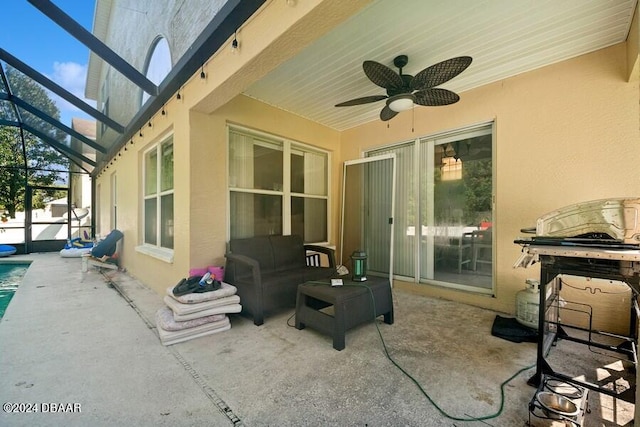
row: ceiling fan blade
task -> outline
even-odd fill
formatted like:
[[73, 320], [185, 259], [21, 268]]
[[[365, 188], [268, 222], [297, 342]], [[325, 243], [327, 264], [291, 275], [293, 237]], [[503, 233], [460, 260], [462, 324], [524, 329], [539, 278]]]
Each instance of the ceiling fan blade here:
[[354, 106], [379, 101], [387, 98], [387, 95], [375, 95], [371, 96], [368, 96], [354, 99], [340, 103], [335, 105], [335, 107]]
[[398, 112], [392, 110], [387, 106], [385, 106], [381, 111], [380, 115], [380, 119], [383, 121], [387, 121], [391, 119], [396, 116]]
[[411, 82], [411, 90], [420, 90], [432, 88], [448, 81], [460, 74], [471, 64], [472, 58], [468, 56], [462, 56], [449, 59], [433, 65], [423, 70], [416, 74]]
[[449, 105], [458, 102], [460, 98], [456, 93], [442, 88], [431, 88], [414, 93], [415, 101], [417, 104], [425, 106], [438, 106]]
[[383, 88], [388, 89], [390, 88], [395, 89], [403, 88], [403, 81], [399, 74], [388, 67], [375, 61], [368, 60], [363, 62], [363, 69], [367, 77], [375, 84]]

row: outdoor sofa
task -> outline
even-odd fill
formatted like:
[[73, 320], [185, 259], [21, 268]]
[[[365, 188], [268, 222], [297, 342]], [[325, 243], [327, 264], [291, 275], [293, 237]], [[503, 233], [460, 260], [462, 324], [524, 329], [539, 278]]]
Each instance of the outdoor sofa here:
[[[240, 297], [243, 313], [251, 316], [257, 326], [263, 324], [265, 315], [278, 309], [295, 308], [298, 285], [310, 281], [328, 279], [337, 276], [334, 250], [323, 246], [305, 244], [299, 235], [271, 235], [230, 240], [226, 255], [225, 281], [235, 286]], [[307, 250], [326, 255], [326, 266], [307, 266]]]

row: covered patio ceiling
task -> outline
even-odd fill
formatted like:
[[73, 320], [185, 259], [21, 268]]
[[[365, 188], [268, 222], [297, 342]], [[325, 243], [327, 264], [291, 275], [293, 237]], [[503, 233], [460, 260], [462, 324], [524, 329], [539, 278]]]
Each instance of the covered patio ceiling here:
[[[264, 77], [241, 90], [243, 94], [338, 130], [343, 130], [378, 119], [384, 101], [337, 109], [334, 104], [354, 98], [385, 94], [384, 90], [371, 82], [362, 71], [362, 61], [373, 60], [393, 68], [393, 59], [401, 53], [410, 59], [403, 72], [412, 75], [433, 64], [457, 56], [472, 56], [473, 62], [463, 73], [441, 86], [457, 93], [463, 98], [465, 91], [623, 42], [628, 38], [637, 0], [548, 0], [534, 1], [490, 0], [454, 0], [445, 2], [433, 0], [375, 0], [353, 16], [274, 69]], [[90, 174], [106, 161], [152, 117], [162, 106], [229, 38], [243, 23], [265, 3], [285, 0], [228, 0], [159, 86], [153, 83], [49, 0], [27, 0], [37, 9], [151, 96], [138, 113], [126, 123], [118, 123], [73, 95], [20, 60], [20, 52], [6, 52], [0, 45], [1, 76], [4, 81], [0, 95], [0, 102], [11, 103], [11, 117], [0, 117], [0, 125], [18, 127], [37, 136]], [[12, 66], [120, 134], [110, 146], [99, 145], [53, 119], [13, 94], [5, 76], [5, 64]], [[85, 146], [77, 152], [62, 141], [56, 141], [32, 128], [21, 119], [22, 111], [28, 111], [77, 139]], [[290, 1], [293, 7], [302, 0]]]
[[551, 0], [529, 1], [497, 0], [405, 0], [401, 1], [379, 0], [373, 2], [300, 53], [245, 90], [244, 94], [341, 131], [368, 122], [378, 120], [385, 101], [357, 106], [334, 108], [337, 103], [365, 96], [385, 94], [385, 90], [372, 83], [364, 74], [362, 64], [365, 60], [377, 61], [397, 71], [392, 60], [398, 55], [407, 55], [409, 61], [402, 73], [414, 75], [423, 69], [446, 59], [461, 56], [472, 56], [473, 62], [465, 71], [440, 87], [454, 91], [464, 98], [464, 92], [481, 86], [623, 42], [628, 38], [637, 0]]

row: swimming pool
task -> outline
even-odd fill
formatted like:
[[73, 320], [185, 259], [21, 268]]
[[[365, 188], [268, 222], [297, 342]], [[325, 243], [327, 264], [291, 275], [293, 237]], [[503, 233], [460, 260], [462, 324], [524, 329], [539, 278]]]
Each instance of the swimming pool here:
[[27, 263], [6, 263], [0, 262], [0, 319], [2, 319], [6, 310], [26, 271], [29, 266]]

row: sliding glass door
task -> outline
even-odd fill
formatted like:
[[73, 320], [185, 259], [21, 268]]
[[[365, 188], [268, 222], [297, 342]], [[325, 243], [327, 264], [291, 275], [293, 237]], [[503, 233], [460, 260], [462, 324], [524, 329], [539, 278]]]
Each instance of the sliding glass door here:
[[399, 278], [485, 293], [493, 292], [493, 188], [493, 125], [489, 124], [431, 137], [420, 138], [368, 153], [368, 155], [395, 154], [397, 163], [397, 206], [395, 218], [394, 259], [393, 271]]

